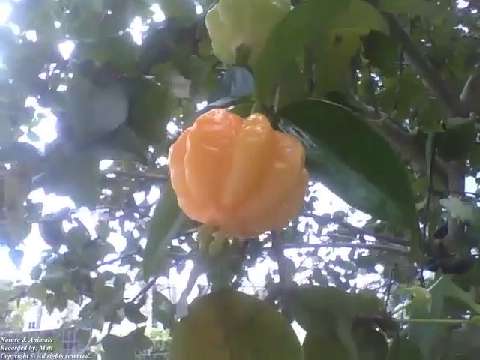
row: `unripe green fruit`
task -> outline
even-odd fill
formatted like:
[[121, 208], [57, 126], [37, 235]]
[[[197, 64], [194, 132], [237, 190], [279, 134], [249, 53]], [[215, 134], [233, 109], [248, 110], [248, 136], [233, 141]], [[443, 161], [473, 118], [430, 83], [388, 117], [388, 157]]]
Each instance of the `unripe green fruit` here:
[[249, 56], [248, 63], [253, 64], [258, 56], [274, 27], [288, 12], [290, 8], [290, 0], [220, 0], [208, 13], [206, 17], [206, 25], [212, 42], [213, 52], [220, 60], [226, 64], [234, 64], [236, 59], [237, 49], [241, 46], [249, 50]]

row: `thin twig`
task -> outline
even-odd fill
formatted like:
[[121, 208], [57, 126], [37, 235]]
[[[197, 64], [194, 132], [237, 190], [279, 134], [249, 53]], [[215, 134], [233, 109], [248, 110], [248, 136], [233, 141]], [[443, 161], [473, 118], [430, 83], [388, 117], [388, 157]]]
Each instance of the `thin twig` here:
[[98, 268], [102, 266], [111, 265], [117, 262], [133, 256], [139, 255], [138, 252], [132, 252], [130, 253], [124, 254], [120, 256], [110, 260], [106, 261], [104, 261], [96, 265], [96, 268]]
[[359, 235], [364, 235], [374, 237], [377, 241], [381, 241], [394, 244], [403, 245], [408, 245], [408, 240], [399, 238], [396, 238], [388, 235], [378, 234], [372, 231], [358, 227], [355, 226], [351, 224], [343, 222], [336, 222], [333, 218], [333, 222], [339, 225], [346, 228]]
[[139, 178], [152, 180], [159, 181], [166, 181], [169, 179], [168, 175], [160, 173], [152, 172], [144, 171], [146, 172], [132, 172], [120, 170], [108, 171], [108, 170], [104, 172], [106, 173], [104, 174], [113, 174], [121, 176], [125, 176], [133, 178]]
[[155, 284], [158, 278], [158, 276], [156, 276], [150, 280], [139, 292], [130, 302], [131, 303], [133, 303], [137, 301], [149, 291]]
[[[305, 249], [312, 248], [310, 249], [331, 248], [352, 248], [357, 249], [380, 250], [384, 251], [395, 252], [404, 255], [408, 255], [410, 251], [406, 248], [397, 246], [378, 244], [357, 244], [346, 242], [334, 241], [336, 242], [329, 242], [314, 244], [284, 244], [284, 248], [289, 249]], [[271, 248], [265, 248], [265, 251], [271, 251]]]
[[[288, 265], [289, 259], [285, 256], [284, 251], [284, 246], [283, 239], [278, 231], [271, 231], [271, 241], [272, 243], [271, 250], [273, 253], [278, 265], [279, 281], [279, 285], [282, 290], [288, 287], [292, 284], [292, 276], [289, 271]], [[289, 305], [286, 297], [282, 297], [283, 303], [282, 301], [283, 307], [282, 312], [287, 319], [291, 320], [292, 317], [289, 309]]]
[[204, 270], [202, 266], [197, 262], [196, 262], [190, 273], [190, 275], [186, 285], [186, 287], [182, 292], [177, 303], [177, 307], [181, 304], [187, 304], [188, 302], [188, 297], [190, 294], [194, 286], [198, 279], [204, 272]]
[[278, 268], [280, 283], [284, 288], [291, 281], [290, 276], [288, 272], [288, 263], [289, 259], [285, 256], [281, 237], [278, 231], [272, 231], [271, 236], [272, 245], [270, 249], [275, 257], [278, 264]]

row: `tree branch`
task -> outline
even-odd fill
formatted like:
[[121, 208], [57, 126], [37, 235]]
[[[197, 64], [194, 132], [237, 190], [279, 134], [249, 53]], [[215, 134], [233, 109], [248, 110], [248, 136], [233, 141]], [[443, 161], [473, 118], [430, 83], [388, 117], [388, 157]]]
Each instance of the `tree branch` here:
[[106, 261], [101, 262], [98, 264], [96, 266], [97, 269], [103, 266], [110, 265], [114, 264], [115, 263], [124, 259], [129, 258], [133, 256], [139, 255], [139, 253], [135, 251], [136, 252], [133, 252], [121, 255], [113, 259]]
[[282, 243], [282, 239], [278, 231], [271, 231], [271, 239], [272, 245], [270, 249], [277, 261], [281, 287], [286, 287], [291, 281], [291, 277], [288, 271], [288, 263], [289, 259], [285, 256], [283, 246], [284, 248], [284, 244]]
[[339, 226], [344, 227], [350, 230], [354, 233], [358, 235], [364, 235], [374, 237], [377, 241], [381, 241], [393, 244], [408, 246], [409, 242], [409, 241], [405, 239], [397, 238], [391, 236], [379, 234], [375, 234], [373, 231], [369, 231], [342, 221], [343, 222], [336, 222]]
[[408, 59], [428, 86], [437, 97], [445, 106], [448, 110], [451, 116], [468, 117], [468, 112], [464, 107], [460, 101], [458, 94], [454, 93], [443, 79], [438, 74], [438, 73], [424, 56], [416, 45], [412, 41], [410, 37], [392, 14], [385, 13], [383, 14], [389, 25], [392, 34], [402, 46]]
[[[403, 161], [409, 164], [415, 172], [423, 174], [426, 172], [426, 161], [424, 147], [424, 143], [415, 135], [409, 133], [390, 121], [387, 114], [379, 112], [358, 100], [356, 102], [364, 113], [368, 119], [367, 124], [387, 141], [391, 147]], [[447, 163], [437, 155], [436, 160], [436, 168], [440, 170], [439, 176], [442, 183], [447, 185]]]
[[188, 305], [188, 301], [187, 300], [194, 286], [198, 279], [204, 272], [204, 270], [202, 266], [197, 262], [195, 262], [193, 267], [190, 273], [190, 275], [185, 288], [182, 292], [177, 302], [176, 307], [176, 312], [178, 315], [180, 306], [184, 306]]
[[[384, 251], [395, 252], [404, 255], [410, 254], [408, 248], [399, 246], [392, 245], [376, 244], [357, 244], [349, 242], [335, 241], [333, 242], [329, 242], [314, 244], [286, 244], [283, 246], [287, 249], [305, 249], [312, 248], [310, 249], [331, 248], [352, 248], [359, 249], [380, 250]], [[265, 247], [266, 251], [271, 251], [271, 248], [266, 248]], [[338, 235], [337, 235], [339, 239], [343, 237]]]
[[[284, 255], [284, 246], [283, 239], [279, 231], [273, 230], [271, 233], [271, 241], [272, 245], [271, 250], [273, 254], [276, 259], [278, 266], [278, 271], [280, 280], [279, 285], [280, 289], [285, 289], [289, 287], [293, 283], [292, 276], [289, 271], [288, 262], [292, 262]], [[283, 297], [283, 307], [282, 312], [287, 319], [291, 321], [292, 317], [286, 297]]]
[[[389, 24], [392, 34], [402, 45], [410, 61], [424, 81], [437, 97], [446, 107], [451, 117], [468, 117], [471, 109], [468, 109], [468, 104], [464, 105], [461, 100], [459, 95], [452, 91], [446, 82], [438, 74], [430, 63], [423, 55], [420, 50], [412, 41], [410, 37], [401, 26], [393, 15], [385, 13], [383, 15]], [[448, 162], [446, 165], [446, 171], [448, 182], [448, 190], [453, 193], [464, 192], [465, 188], [465, 180], [466, 168], [464, 160]], [[464, 230], [460, 223], [450, 217], [448, 223], [449, 227], [448, 242], [452, 244], [461, 236]]]
[[108, 171], [108, 170], [103, 173], [107, 174], [111, 173], [120, 176], [124, 176], [132, 178], [138, 178], [164, 182], [164, 181], [168, 181], [169, 177], [168, 175], [156, 172], [149, 171], [139, 172], [131, 172], [122, 170], [118, 170]]

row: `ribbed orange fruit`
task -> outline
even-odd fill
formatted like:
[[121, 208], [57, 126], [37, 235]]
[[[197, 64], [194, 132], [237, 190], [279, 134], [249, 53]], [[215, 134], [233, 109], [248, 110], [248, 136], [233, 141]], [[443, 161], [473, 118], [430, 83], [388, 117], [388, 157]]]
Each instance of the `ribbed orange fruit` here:
[[179, 205], [188, 217], [199, 222], [217, 227], [231, 236], [242, 237], [255, 236], [269, 230], [282, 229], [301, 209], [308, 180], [308, 174], [305, 168], [305, 155], [303, 145], [294, 137], [272, 129], [269, 121], [264, 115], [254, 114], [244, 119], [224, 109], [214, 109], [200, 116], [191, 127], [185, 130], [170, 148], [169, 157], [170, 174], [173, 187], [177, 195]]

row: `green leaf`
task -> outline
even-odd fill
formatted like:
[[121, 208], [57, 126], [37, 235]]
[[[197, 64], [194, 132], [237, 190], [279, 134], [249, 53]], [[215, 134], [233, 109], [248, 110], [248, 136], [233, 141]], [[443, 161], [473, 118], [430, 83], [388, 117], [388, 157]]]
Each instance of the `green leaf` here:
[[427, 94], [423, 85], [420, 77], [410, 69], [405, 69], [399, 78], [386, 78], [384, 81], [385, 90], [380, 93], [378, 99], [379, 103], [385, 111], [392, 112], [396, 118], [401, 119], [410, 116], [411, 111], [416, 107], [420, 107], [425, 103]]
[[120, 337], [110, 334], [104, 337], [102, 341], [102, 344], [104, 351], [102, 358], [106, 360], [135, 360], [135, 355], [137, 351], [140, 351], [150, 347], [153, 345], [150, 339], [145, 336], [145, 328], [143, 327], [135, 330], [125, 337]]
[[452, 331], [448, 344], [443, 354], [443, 359], [450, 360], [477, 360], [480, 349], [480, 345], [478, 341], [480, 334], [480, 326], [470, 323]]
[[[150, 17], [152, 14], [149, 8], [151, 4], [150, 0], [137, 0], [133, 1], [127, 0], [102, 0], [104, 10], [108, 9], [109, 11], [106, 16], [103, 17], [101, 25], [102, 29], [102, 35], [108, 38], [128, 28], [135, 16], [140, 16], [144, 18]], [[129, 37], [130, 33], [124, 32], [124, 36]]]
[[126, 74], [133, 75], [137, 73], [137, 63], [139, 56], [140, 49], [133, 42], [130, 35], [110, 37], [93, 42], [80, 43], [79, 47], [76, 50], [75, 56], [84, 61], [87, 60], [93, 60], [102, 65], [107, 64], [117, 71]]
[[113, 245], [106, 241], [99, 239], [91, 241], [78, 253], [76, 255], [75, 261], [79, 266], [87, 268], [95, 268], [96, 264], [101, 260], [108, 254], [114, 253], [115, 249]]
[[361, 43], [359, 34], [354, 30], [349, 30], [334, 31], [316, 51], [318, 60], [316, 66], [316, 93], [320, 96], [331, 91], [341, 91], [346, 89], [351, 78], [351, 60], [360, 47]]
[[15, 134], [10, 120], [7, 116], [3, 115], [2, 115], [0, 119], [0, 147], [8, 146], [9, 145], [15, 141]]
[[476, 326], [480, 326], [480, 316], [476, 315], [478, 316], [473, 316], [469, 321], [469, 323]]
[[183, 23], [187, 24], [191, 23], [195, 20], [196, 16], [196, 11], [194, 2], [190, 0], [160, 0], [159, 2], [162, 10], [167, 18], [175, 18]]
[[432, 304], [432, 298], [430, 292], [426, 289], [420, 286], [404, 287], [400, 286], [398, 290], [397, 290], [399, 295], [408, 295], [410, 298], [406, 308], [409, 316], [415, 318], [422, 318], [428, 316], [431, 310]]
[[69, 274], [67, 269], [61, 264], [53, 263], [46, 268], [45, 274], [41, 280], [41, 284], [45, 286], [46, 288], [55, 292], [60, 292], [65, 282], [69, 281]]
[[175, 193], [169, 182], [168, 183], [156, 207], [152, 218], [150, 222], [147, 241], [143, 263], [144, 278], [148, 278], [162, 272], [167, 270], [169, 265], [168, 250], [168, 246], [171, 240], [177, 233], [182, 224], [185, 220], [185, 216], [179, 207]]
[[105, 281], [102, 279], [96, 279], [94, 286], [94, 291], [95, 297], [98, 303], [104, 306], [112, 306], [116, 304], [120, 301], [123, 294], [121, 294], [116, 287], [110, 286], [105, 285]]
[[416, 16], [414, 15], [423, 16], [429, 15], [435, 12], [435, 7], [434, 3], [424, 0], [404, 0], [400, 1], [388, 0], [379, 0], [379, 7], [382, 11], [389, 12], [395, 14], [409, 15]]
[[3, 182], [3, 201], [4, 213], [8, 235], [7, 243], [11, 248], [15, 248], [19, 244], [20, 244], [29, 233], [31, 229], [31, 224], [26, 220], [27, 211], [23, 204], [26, 201], [31, 189], [32, 174], [31, 170], [28, 166], [24, 166], [11, 170], [4, 175]]
[[[472, 311], [476, 314], [480, 314], [480, 304], [476, 303], [474, 293], [465, 291], [456, 285], [448, 275], [444, 275], [437, 280], [428, 290], [431, 298], [431, 304], [428, 309], [416, 308], [410, 308], [409, 316], [412, 318], [435, 319], [440, 319], [448, 316], [447, 307], [447, 303], [454, 303], [467, 311]], [[410, 324], [408, 328], [409, 338], [418, 345], [425, 359], [430, 359], [441, 354], [441, 348], [439, 347], [449, 333], [449, 329], [448, 325], [442, 324], [422, 324]]]
[[127, 303], [124, 309], [126, 318], [130, 321], [136, 324], [144, 322], [148, 320], [147, 316], [144, 315], [140, 310], [140, 306], [136, 304], [131, 303]]
[[274, 28], [266, 44], [260, 54], [254, 66], [254, 72], [256, 83], [257, 98], [263, 103], [267, 105], [272, 104], [275, 90], [278, 85], [278, 80], [290, 64], [294, 63], [297, 57], [302, 54], [306, 45], [311, 43], [328, 30], [331, 25], [335, 23], [337, 16], [348, 10], [351, 0], [338, 0], [336, 1], [307, 1], [303, 2], [288, 13], [286, 17]]
[[145, 164], [147, 161], [146, 157], [147, 147], [147, 142], [138, 136], [131, 128], [124, 124], [122, 124], [115, 130], [108, 135], [108, 137], [97, 143], [93, 149], [96, 155], [101, 159], [118, 160], [128, 160], [130, 159], [141, 162]]
[[24, 255], [24, 253], [22, 250], [14, 249], [11, 248], [9, 251], [9, 255], [10, 259], [14, 265], [18, 268], [21, 266]]
[[388, 352], [388, 345], [385, 336], [380, 332], [371, 327], [358, 327], [354, 329], [353, 334], [357, 348], [358, 352], [358, 360], [385, 360], [387, 356]]
[[302, 100], [306, 98], [308, 94], [307, 90], [307, 79], [304, 73], [297, 64], [293, 63], [285, 67], [285, 71], [279, 79], [279, 88], [278, 107], [282, 108], [292, 103]]
[[165, 296], [158, 291], [154, 291], [152, 295], [152, 323], [160, 322], [164, 327], [168, 329], [172, 328], [175, 323], [175, 305]]
[[348, 9], [345, 13], [341, 14], [335, 24], [335, 29], [353, 31], [361, 35], [366, 35], [371, 31], [377, 31], [386, 33], [390, 32], [387, 24], [380, 12], [372, 5], [368, 1], [360, 0], [352, 0]]
[[130, 113], [128, 121], [129, 126], [141, 137], [150, 141], [158, 143], [166, 139], [166, 126], [175, 108], [175, 98], [167, 87], [148, 81], [141, 81], [135, 93], [136, 94], [132, 101]]
[[2, 147], [0, 150], [0, 161], [9, 163], [14, 162], [19, 162], [27, 164], [38, 164], [42, 160], [42, 156], [40, 153], [32, 144], [16, 142], [8, 146]]
[[28, 292], [28, 296], [32, 298], [40, 300], [41, 302], [45, 302], [47, 294], [47, 290], [45, 286], [44, 286], [40, 283], [34, 283], [29, 287]]
[[39, 280], [43, 272], [41, 265], [37, 265], [33, 267], [30, 273], [30, 275], [31, 279], [35, 281]]
[[475, 222], [479, 217], [478, 213], [478, 209], [474, 207], [472, 203], [463, 200], [458, 197], [454, 196], [450, 196], [449, 198], [445, 199], [440, 199], [439, 202], [448, 212], [450, 216], [456, 219], [467, 222]]
[[342, 360], [350, 360], [349, 354], [345, 347], [339, 339], [335, 336], [327, 334], [321, 335], [314, 333], [307, 333], [303, 344], [304, 360], [317, 360], [321, 359]]
[[413, 342], [405, 338], [396, 337], [392, 343], [388, 355], [387, 360], [423, 360], [422, 355], [417, 345]]
[[472, 292], [468, 292], [462, 289], [458, 286], [452, 281], [451, 276], [444, 275], [435, 283], [432, 286], [429, 290], [431, 292], [434, 303], [432, 303], [432, 311], [433, 315], [437, 315], [443, 308], [445, 299], [453, 300], [465, 306], [470, 310], [475, 312], [476, 314], [480, 314], [480, 304], [477, 303], [475, 299], [475, 294]]
[[459, 118], [453, 120], [460, 123], [460, 124], [451, 127], [445, 132], [440, 133], [436, 135], [438, 152], [445, 160], [465, 160], [471, 151], [475, 146], [476, 131], [474, 122], [467, 119], [457, 119]]
[[269, 359], [282, 360], [302, 360], [301, 349], [296, 336], [286, 319], [269, 305], [251, 296], [229, 290], [225, 290], [208, 295], [195, 300], [190, 306], [188, 316], [183, 319], [174, 330], [170, 358], [174, 360], [189, 360], [204, 359], [213, 360], [236, 359], [265, 360]]
[[99, 170], [99, 163], [97, 157], [90, 152], [84, 151], [65, 156], [59, 155], [58, 157], [52, 158], [46, 172], [39, 180], [41, 184], [47, 192], [52, 192], [61, 195], [70, 196], [75, 203], [79, 206], [83, 205], [92, 208], [96, 205], [100, 194], [100, 187], [102, 177]]
[[[372, 317], [377, 316], [383, 313], [383, 306], [381, 301], [376, 296], [365, 293], [353, 294], [347, 293], [335, 287], [301, 287], [290, 291], [287, 296], [292, 303], [292, 308], [294, 316], [301, 326], [308, 330], [314, 330], [318, 324], [321, 328], [330, 321], [335, 325], [335, 318], [352, 320], [358, 316], [368, 316]], [[315, 321], [322, 318], [324, 319], [320, 324]]]
[[427, 133], [435, 133], [436, 140], [439, 140], [437, 136], [439, 132], [443, 131], [442, 124], [448, 112], [443, 105], [438, 99], [428, 99], [427, 103], [420, 107], [418, 115], [418, 123], [422, 132]]
[[68, 127], [67, 132], [74, 141], [81, 144], [90, 143], [114, 130], [127, 120], [128, 108], [128, 101], [125, 89], [120, 82], [115, 82], [105, 86], [101, 86], [94, 84], [86, 78], [79, 77], [75, 77], [69, 88], [67, 95], [67, 104], [66, 109], [67, 113], [66, 122]]
[[386, 35], [378, 31], [372, 31], [364, 40], [364, 55], [369, 60], [370, 64], [380, 69], [385, 75], [390, 76], [395, 75], [397, 70], [397, 62], [399, 58], [400, 50], [398, 44]]
[[318, 177], [325, 185], [351, 205], [370, 214], [376, 218], [388, 220], [409, 227], [414, 235], [417, 230], [415, 204], [406, 169], [398, 157], [386, 141], [360, 118], [346, 108], [324, 101], [308, 100], [289, 106], [280, 113], [282, 117], [289, 120], [290, 124], [284, 126], [285, 130], [302, 135], [307, 147], [307, 157], [312, 175]]
[[[348, 359], [358, 359], [358, 351], [363, 349], [356, 343], [354, 333], [352, 329], [354, 321], [357, 317], [365, 317], [374, 318], [379, 316], [383, 316], [383, 306], [380, 300], [375, 296], [363, 293], [357, 294], [349, 294], [337, 288], [331, 287], [304, 287], [288, 291], [288, 298], [291, 310], [295, 320], [313, 337], [322, 339], [329, 338], [332, 342], [329, 352], [334, 352], [342, 354], [348, 354]], [[313, 354], [317, 351], [314, 345], [310, 344], [308, 350]]]
[[[288, 65], [303, 53], [305, 46], [315, 44], [315, 50], [317, 61], [315, 65], [316, 71], [317, 94], [323, 94], [329, 91], [342, 90], [345, 86], [350, 73], [350, 65], [352, 57], [358, 50], [361, 44], [360, 37], [366, 35], [373, 30], [388, 33], [388, 27], [379, 12], [367, 2], [362, 0], [350, 0], [347, 5], [346, 1], [325, 2], [305, 2], [295, 8], [287, 16], [276, 28], [270, 38], [254, 69], [257, 81], [257, 92], [261, 100], [268, 100], [276, 86], [281, 85], [278, 80], [287, 70]], [[287, 42], [288, 36], [296, 37]]]
[[229, 112], [230, 111], [242, 117], [247, 117], [251, 114], [254, 104], [253, 100], [248, 99], [243, 102], [239, 104], [229, 108]]

